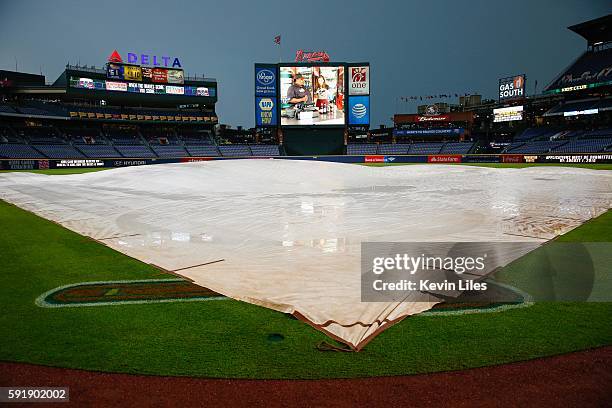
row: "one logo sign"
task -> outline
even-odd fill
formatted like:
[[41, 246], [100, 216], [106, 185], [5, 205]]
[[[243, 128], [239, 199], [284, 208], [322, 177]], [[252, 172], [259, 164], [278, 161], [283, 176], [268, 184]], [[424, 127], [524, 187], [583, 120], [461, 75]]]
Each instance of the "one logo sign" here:
[[348, 121], [349, 125], [366, 125], [370, 123], [369, 116], [369, 96], [354, 96], [349, 98], [349, 116]]
[[369, 95], [369, 66], [361, 66], [359, 67], [350, 67], [349, 90], [349, 95]]

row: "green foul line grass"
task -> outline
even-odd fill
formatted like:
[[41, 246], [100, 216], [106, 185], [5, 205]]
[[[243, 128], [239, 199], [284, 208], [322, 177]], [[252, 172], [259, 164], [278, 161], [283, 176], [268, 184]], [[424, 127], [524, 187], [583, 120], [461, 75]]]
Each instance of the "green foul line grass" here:
[[[85, 281], [164, 278], [168, 276], [153, 268], [0, 200], [0, 325], [3, 329], [0, 338], [0, 360], [113, 372], [190, 376], [246, 378], [326, 378], [401, 375], [463, 369], [529, 359], [612, 344], [612, 303], [542, 303], [529, 307], [497, 313], [454, 316], [412, 316], [385, 331], [358, 353], [320, 352], [314, 346], [328, 337], [288, 315], [234, 300], [50, 309], [38, 308], [33, 302], [39, 295], [58, 286]], [[610, 232], [612, 217], [609, 213], [568, 234], [568, 239], [591, 240], [604, 236]], [[278, 341], [278, 333], [285, 339]]]

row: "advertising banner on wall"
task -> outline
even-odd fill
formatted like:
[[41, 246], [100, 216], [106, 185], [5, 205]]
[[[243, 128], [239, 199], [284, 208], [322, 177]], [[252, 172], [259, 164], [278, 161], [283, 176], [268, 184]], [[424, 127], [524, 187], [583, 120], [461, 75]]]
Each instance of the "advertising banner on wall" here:
[[499, 84], [498, 88], [499, 94], [499, 101], [506, 101], [516, 99], [520, 99], [525, 97], [525, 89], [526, 78], [524, 74], [514, 76], [505, 78], [499, 79]]
[[349, 95], [369, 95], [370, 77], [369, 66], [350, 66], [349, 69], [349, 90], [348, 88]]
[[370, 122], [370, 113], [369, 96], [349, 96], [348, 117], [348, 125], [368, 125]]
[[256, 96], [276, 96], [277, 94], [276, 84], [277, 76], [276, 71], [276, 67], [272, 66], [256, 65], [255, 70], [255, 92]]
[[256, 125], [264, 127], [265, 126], [277, 126], [276, 102], [276, 98], [264, 97], [256, 97]]

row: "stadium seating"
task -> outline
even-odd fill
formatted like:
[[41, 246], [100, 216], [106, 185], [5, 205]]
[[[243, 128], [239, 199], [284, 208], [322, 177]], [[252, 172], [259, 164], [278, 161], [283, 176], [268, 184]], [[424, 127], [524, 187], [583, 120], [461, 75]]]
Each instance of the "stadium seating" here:
[[235, 157], [251, 156], [252, 154], [250, 149], [248, 145], [222, 145], [218, 147], [222, 156]]
[[155, 158], [157, 157], [153, 151], [149, 147], [142, 145], [115, 145], [115, 149], [124, 157], [131, 158]]
[[474, 145], [474, 143], [472, 142], [449, 142], [445, 143], [439, 153], [442, 154], [468, 154]]
[[414, 143], [410, 145], [409, 154], [438, 154], [443, 145], [442, 143]]
[[92, 158], [111, 158], [122, 157], [119, 153], [113, 146], [100, 144], [91, 144], [93, 145], [85, 144], [74, 146], [87, 157]]
[[184, 157], [189, 156], [188, 152], [182, 146], [162, 145], [151, 145], [151, 148], [159, 158], [171, 158]]
[[186, 146], [186, 149], [191, 156], [198, 157], [215, 157], [220, 156], [220, 153], [216, 146], [212, 145], [204, 145], [200, 146]]
[[567, 143], [566, 141], [535, 141], [526, 143], [516, 147], [512, 147], [512, 144], [506, 151], [507, 153], [518, 154], [541, 154], [546, 153]]
[[0, 144], [0, 158], [12, 159], [16, 159], [20, 158], [25, 159], [41, 158], [44, 157], [41, 153], [29, 145], [12, 143], [13, 144]]
[[12, 107], [7, 104], [0, 104], [0, 113], [8, 113], [12, 114], [16, 113], [16, 112]]
[[607, 147], [612, 145], [612, 138], [609, 139], [605, 138], [598, 139], [581, 139], [573, 140], [563, 145], [553, 149], [552, 152], [557, 153], [592, 153], [604, 151]]
[[248, 145], [251, 150], [253, 156], [280, 156], [279, 146], [277, 145]]
[[66, 159], [85, 158], [84, 154], [77, 150], [73, 146], [67, 145], [37, 145], [36, 149], [42, 153], [45, 157], [53, 159]]
[[378, 145], [376, 144], [347, 144], [347, 155], [372, 155], [377, 153]]
[[396, 144], [382, 144], [378, 146], [378, 153], [381, 154], [407, 154], [410, 148], [410, 144], [400, 143]]

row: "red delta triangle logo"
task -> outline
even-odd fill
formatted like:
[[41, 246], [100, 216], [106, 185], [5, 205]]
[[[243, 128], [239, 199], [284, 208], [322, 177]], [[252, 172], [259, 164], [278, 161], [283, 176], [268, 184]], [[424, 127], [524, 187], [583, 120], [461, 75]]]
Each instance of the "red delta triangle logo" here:
[[117, 50], [114, 50], [112, 54], [109, 56], [108, 61], [109, 62], [117, 63], [121, 63], [123, 62], [121, 57]]

